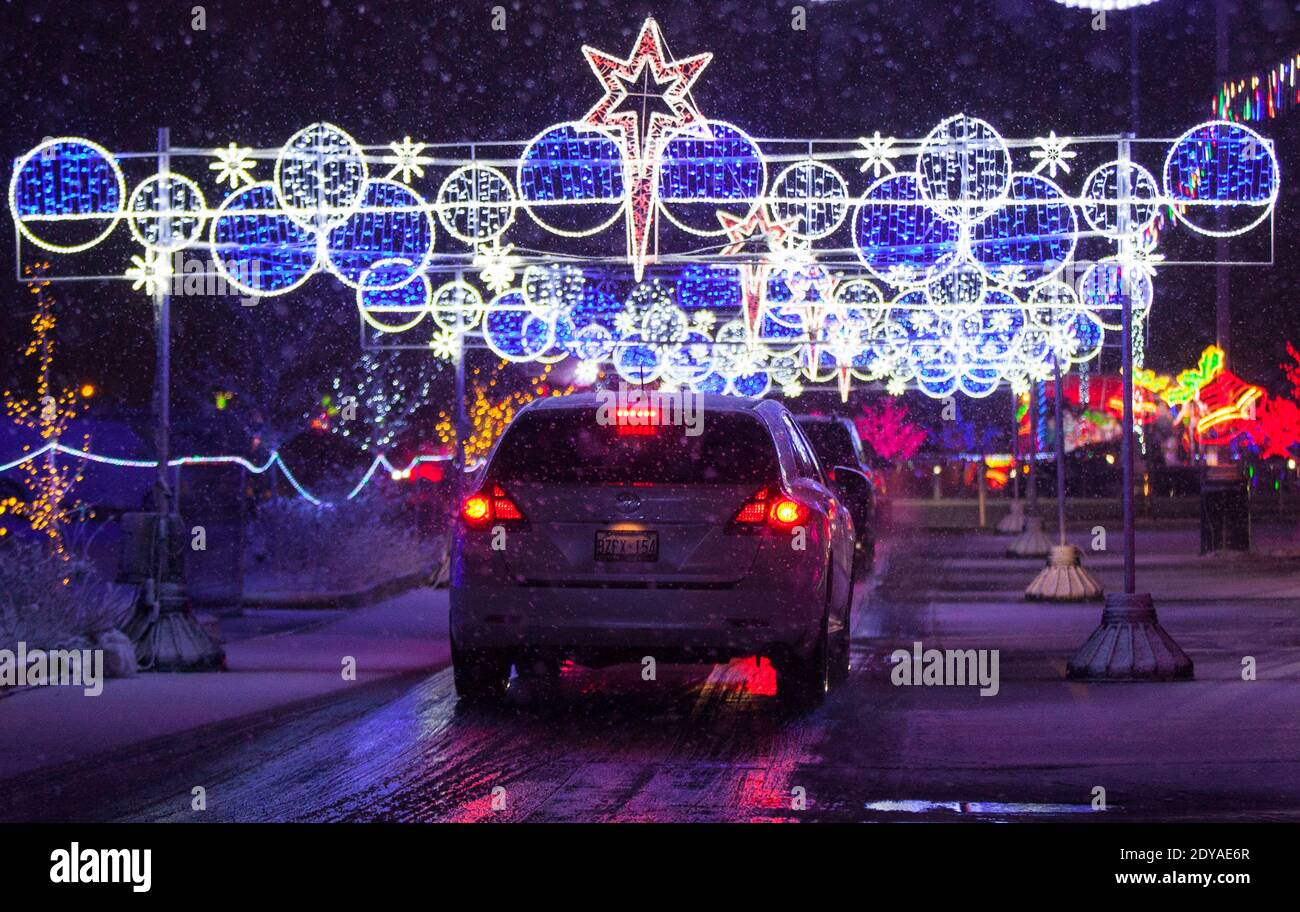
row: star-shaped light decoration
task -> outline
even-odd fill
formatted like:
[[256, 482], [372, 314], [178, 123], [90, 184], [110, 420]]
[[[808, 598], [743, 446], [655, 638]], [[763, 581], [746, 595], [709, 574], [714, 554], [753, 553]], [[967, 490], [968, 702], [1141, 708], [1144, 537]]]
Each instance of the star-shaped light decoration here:
[[216, 182], [219, 186], [228, 180], [233, 191], [243, 184], [251, 184], [255, 181], [250, 173], [257, 163], [250, 157], [251, 148], [238, 146], [232, 141], [227, 147], [214, 149], [211, 153], [219, 160], [209, 164], [209, 169], [217, 171]]
[[434, 356], [443, 360], [453, 360], [460, 351], [461, 342], [457, 335], [454, 331], [445, 329], [436, 331], [430, 340], [429, 347]]
[[[760, 205], [746, 219], [720, 210], [716, 213], [729, 241], [721, 250], [722, 255], [736, 255], [747, 252], [756, 240], [764, 242], [769, 253], [784, 251], [796, 220], [778, 221], [769, 216], [764, 205]], [[739, 266], [744, 306], [743, 311], [745, 326], [751, 343], [756, 342], [762, 315], [765, 309], [768, 280], [773, 268], [771, 257], [761, 256]]]
[[132, 290], [143, 290], [148, 295], [153, 296], [165, 290], [173, 274], [171, 259], [167, 254], [149, 249], [144, 252], [143, 258], [139, 255], [132, 255], [131, 260], [133, 265], [124, 272], [125, 277], [133, 280]]
[[1067, 149], [1070, 142], [1068, 138], [1058, 138], [1053, 129], [1047, 138], [1035, 138], [1038, 148], [1030, 152], [1030, 157], [1039, 160], [1032, 173], [1039, 173], [1046, 168], [1049, 172], [1050, 177], [1055, 178], [1058, 169], [1068, 174], [1071, 170], [1069, 160], [1077, 157], [1077, 152]]
[[472, 262], [475, 268], [480, 269], [479, 278], [488, 289], [497, 294], [503, 293], [511, 287], [522, 262], [521, 258], [513, 254], [514, 244], [501, 245], [499, 239], [495, 239], [489, 244], [479, 245]]
[[854, 156], [864, 159], [859, 171], [864, 172], [871, 168], [875, 177], [879, 177], [882, 169], [891, 174], [896, 170], [892, 160], [900, 156], [901, 152], [892, 148], [896, 142], [892, 137], [882, 138], [879, 131], [875, 131], [871, 138], [859, 137], [858, 142], [863, 147], [861, 151], [855, 151]]
[[670, 59], [658, 25], [653, 18], [647, 18], [628, 58], [622, 59], [586, 45], [582, 50], [606, 93], [583, 117], [583, 123], [613, 131], [621, 140], [628, 198], [627, 223], [627, 250], [638, 282], [649, 259], [649, 244], [656, 200], [658, 162], [665, 142], [670, 132], [693, 125], [703, 125], [704, 119], [689, 94], [691, 87], [713, 55], [705, 53], [678, 60]]
[[386, 176], [388, 180], [400, 173], [402, 182], [410, 184], [412, 176], [421, 177], [425, 174], [423, 165], [431, 163], [430, 159], [420, 157], [426, 147], [425, 143], [414, 143], [410, 136], [405, 136], [401, 143], [390, 143], [389, 147], [395, 154], [383, 156], [383, 162], [394, 165]]

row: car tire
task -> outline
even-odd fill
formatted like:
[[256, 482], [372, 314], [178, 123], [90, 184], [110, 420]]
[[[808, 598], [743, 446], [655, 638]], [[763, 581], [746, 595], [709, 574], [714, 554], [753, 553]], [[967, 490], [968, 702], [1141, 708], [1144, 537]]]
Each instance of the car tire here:
[[511, 660], [506, 654], [491, 650], [463, 650], [458, 648], [453, 640], [451, 645], [454, 685], [458, 698], [469, 703], [482, 704], [500, 703], [504, 699], [509, 683]]
[[788, 706], [798, 709], [809, 709], [823, 704], [830, 685], [830, 658], [831, 646], [829, 641], [828, 614], [824, 614], [819, 635], [812, 653], [807, 657], [800, 657], [793, 653], [788, 654], [776, 665], [777, 677], [777, 696]]
[[850, 673], [851, 645], [851, 629], [853, 598], [853, 583], [851, 579], [847, 603], [845, 607], [843, 627], [837, 635], [830, 652], [829, 681], [833, 685], [842, 683], [848, 679]]

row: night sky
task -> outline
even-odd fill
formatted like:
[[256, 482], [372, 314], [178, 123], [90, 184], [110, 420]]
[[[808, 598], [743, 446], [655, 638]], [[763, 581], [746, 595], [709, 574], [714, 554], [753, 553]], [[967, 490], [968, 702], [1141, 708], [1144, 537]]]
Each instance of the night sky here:
[[[791, 3], [752, 0], [507, 2], [507, 30], [491, 30], [492, 2], [219, 0], [206, 3], [206, 32], [191, 29], [193, 0], [0, 0], [0, 107], [8, 121], [3, 140], [6, 162], [53, 134], [87, 136], [116, 151], [153, 149], [158, 126], [170, 126], [175, 144], [277, 146], [313, 120], [334, 121], [368, 144], [401, 140], [527, 139], [552, 123], [579, 117], [600, 94], [579, 48], [585, 43], [625, 55], [645, 14], [654, 14], [677, 57], [709, 49], [715, 56], [693, 91], [702, 111], [761, 136], [923, 135], [942, 118], [961, 111], [983, 117], [1008, 136], [1122, 132], [1130, 127], [1130, 13], [1111, 13], [1105, 32], [1092, 29], [1092, 15], [1045, 0], [847, 0], [807, 3], [807, 31], [791, 30]], [[302, 291], [250, 310], [228, 300], [186, 298], [176, 308], [178, 367], [199, 378], [228, 371], [253, 358], [297, 358], [323, 375], [357, 356], [357, 318], [351, 292], [332, 280], [316, 278]], [[1300, 109], [1258, 127], [1278, 143], [1284, 185], [1276, 222], [1276, 267], [1233, 270], [1234, 366], [1248, 379], [1282, 390], [1278, 368], [1287, 338], [1300, 343], [1294, 243], [1300, 217], [1300, 115]], [[1163, 0], [1141, 11], [1138, 135], [1172, 137], [1210, 117], [1216, 82], [1213, 0]], [[60, 286], [62, 367], [97, 382], [122, 404], [141, 406], [147, 399], [152, 351], [147, 300], [124, 283]], [[1185, 368], [1214, 336], [1214, 271], [1188, 267], [1163, 270], [1157, 278], [1149, 364], [1164, 371]], [[1300, 48], [1300, 4], [1289, 0], [1230, 1], [1230, 73], [1243, 75], [1269, 68]], [[4, 293], [2, 377], [13, 374], [31, 300], [14, 281]], [[14, 275], [13, 224], [5, 218], [0, 239], [4, 275]], [[1259, 244], [1232, 247], [1233, 254], [1256, 256]], [[1066, 181], [1076, 192], [1083, 174]]]

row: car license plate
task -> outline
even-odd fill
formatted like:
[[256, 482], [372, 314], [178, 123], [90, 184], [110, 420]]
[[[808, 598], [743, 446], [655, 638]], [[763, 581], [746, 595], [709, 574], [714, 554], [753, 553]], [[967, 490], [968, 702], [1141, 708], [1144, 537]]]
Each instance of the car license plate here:
[[648, 562], [657, 561], [659, 549], [658, 532], [618, 531], [597, 531], [595, 539], [595, 559], [606, 561], [641, 561]]

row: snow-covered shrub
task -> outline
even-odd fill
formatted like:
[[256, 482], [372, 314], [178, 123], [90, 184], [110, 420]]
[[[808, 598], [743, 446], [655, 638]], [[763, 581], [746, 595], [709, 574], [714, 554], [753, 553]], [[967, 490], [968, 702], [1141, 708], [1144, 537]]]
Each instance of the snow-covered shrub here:
[[97, 637], [113, 629], [128, 606], [130, 591], [112, 585], [97, 575], [88, 562], [80, 558], [62, 559], [51, 555], [45, 543], [29, 537], [12, 535], [0, 540], [0, 649], [15, 649], [18, 642], [26, 642], [28, 649], [89, 648]]
[[251, 526], [251, 557], [247, 589], [259, 591], [319, 593], [350, 592], [419, 572], [433, 571], [437, 557], [435, 544], [420, 535], [414, 513], [398, 498], [376, 494], [318, 507], [301, 498], [280, 498], [259, 504]]

